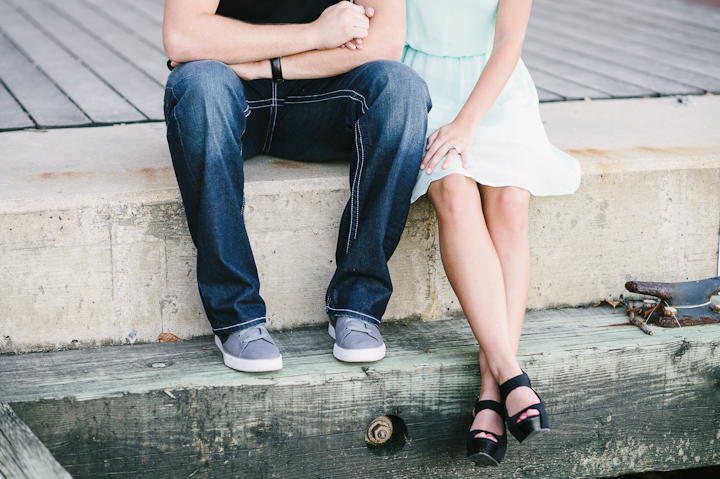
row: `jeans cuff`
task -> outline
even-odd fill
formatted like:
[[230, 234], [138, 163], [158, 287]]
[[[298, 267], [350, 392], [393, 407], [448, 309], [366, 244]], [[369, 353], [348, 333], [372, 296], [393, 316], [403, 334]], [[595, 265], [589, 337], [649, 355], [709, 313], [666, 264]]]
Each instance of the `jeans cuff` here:
[[221, 334], [224, 335], [228, 335], [233, 333], [239, 331], [251, 328], [266, 323], [266, 317], [260, 317], [247, 321], [230, 326], [221, 328], [213, 328], [213, 333], [217, 335]]
[[326, 309], [326, 313], [335, 317], [345, 316], [363, 321], [376, 326], [379, 326], [381, 321], [373, 317], [363, 313], [349, 309], [334, 308], [327, 305]]

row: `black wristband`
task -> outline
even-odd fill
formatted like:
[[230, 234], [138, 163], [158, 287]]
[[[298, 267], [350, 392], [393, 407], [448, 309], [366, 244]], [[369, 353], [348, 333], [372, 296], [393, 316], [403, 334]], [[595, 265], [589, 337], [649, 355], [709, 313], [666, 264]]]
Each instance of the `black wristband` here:
[[166, 64], [168, 69], [171, 71], [173, 71], [174, 67], [171, 64], [172, 61], [169, 59], [168, 59]]
[[272, 77], [273, 82], [278, 83], [285, 81], [282, 75], [281, 60], [279, 56], [270, 60], [271, 63]]

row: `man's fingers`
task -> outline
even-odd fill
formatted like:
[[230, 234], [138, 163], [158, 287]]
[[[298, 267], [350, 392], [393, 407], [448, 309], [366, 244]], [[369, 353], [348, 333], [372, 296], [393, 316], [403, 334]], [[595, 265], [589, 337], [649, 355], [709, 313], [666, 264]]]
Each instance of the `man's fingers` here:
[[368, 18], [372, 18], [373, 17], [375, 12], [373, 7], [369, 7], [365, 9], [365, 14]]

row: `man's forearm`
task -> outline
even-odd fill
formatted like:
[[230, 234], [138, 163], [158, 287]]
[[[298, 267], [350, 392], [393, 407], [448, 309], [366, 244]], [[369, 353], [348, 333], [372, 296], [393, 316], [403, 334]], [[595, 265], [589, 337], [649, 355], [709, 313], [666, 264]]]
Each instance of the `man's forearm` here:
[[363, 8], [348, 2], [341, 2], [327, 9], [318, 20], [310, 24], [254, 25], [215, 14], [220, 0], [166, 0], [163, 24], [163, 39], [166, 53], [171, 60], [179, 63], [200, 60], [215, 60], [230, 64], [244, 63], [277, 57], [284, 57], [311, 50], [335, 48], [354, 38], [363, 38], [367, 36], [368, 22]]
[[[376, 60], [399, 60], [403, 50], [405, 38], [405, 5], [403, 0], [358, 0], [356, 3], [375, 10], [370, 22], [369, 34], [363, 41], [362, 49], [350, 50], [343, 48], [309, 51], [281, 58], [283, 77], [288, 80], [322, 78], [343, 74], [365, 63]], [[233, 66], [240, 76], [246, 79], [271, 78], [270, 61], [263, 61], [245, 67], [241, 65]]]

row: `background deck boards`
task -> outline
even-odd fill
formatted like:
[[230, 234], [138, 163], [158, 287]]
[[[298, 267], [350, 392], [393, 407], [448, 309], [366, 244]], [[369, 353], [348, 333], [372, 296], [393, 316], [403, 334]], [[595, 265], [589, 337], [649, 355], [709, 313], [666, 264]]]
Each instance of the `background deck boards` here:
[[[87, 116], [60, 90], [19, 51], [4, 36], [0, 34], [0, 77], [6, 86], [29, 113], [37, 124], [44, 126], [69, 126], [86, 124], [90, 122]], [[22, 122], [14, 127], [24, 128], [26, 122]], [[2, 110], [3, 117], [8, 114], [6, 110]]]
[[[535, 15], [528, 27], [526, 48], [535, 44], [540, 45], [547, 43], [564, 48], [572, 52], [578, 52], [601, 58], [653, 75], [675, 81], [682, 85], [687, 85], [705, 91], [720, 91], [720, 78], [706, 75], [682, 68], [644, 55], [634, 54], [625, 50], [611, 41], [604, 41], [596, 37], [589, 39], [580, 29], [574, 30], [570, 28], [554, 29], [554, 23]], [[682, 93], [687, 88], [683, 88], [674, 94]]]
[[657, 46], [635, 41], [608, 31], [604, 24], [600, 24], [575, 16], [563, 14], [559, 11], [549, 12], [543, 10], [535, 13], [535, 17], [540, 17], [549, 22], [555, 23], [563, 32], [570, 31], [578, 33], [594, 43], [609, 45], [637, 55], [640, 55], [666, 63], [671, 66], [675, 66], [714, 77], [720, 78], [720, 70], [717, 65], [709, 62], [692, 58], [682, 54], [666, 50], [661, 50]]
[[525, 56], [545, 57], [546, 61], [555, 63], [562, 62], [606, 76], [614, 78], [622, 78], [624, 83], [628, 83], [638, 88], [638, 92], [631, 96], [641, 96], [641, 92], [645, 90], [645, 95], [657, 94], [663, 96], [677, 94], [703, 94], [704, 90], [661, 77], [655, 74], [641, 71], [600, 57], [589, 55], [587, 49], [583, 52], [574, 50], [564, 45], [553, 44], [544, 37], [530, 37], [534, 41], [524, 47], [523, 52]]
[[[658, 95], [679, 95], [720, 93], [720, 8], [700, 5], [680, 0], [535, 0], [530, 20], [524, 58], [535, 79], [540, 101], [617, 98]], [[157, 0], [0, 0], [0, 16], [8, 16], [8, 4], [32, 20], [21, 25], [8, 25], [9, 19], [0, 20], [0, 33], [16, 45], [34, 67], [58, 87], [49, 95], [57, 101], [48, 102], [48, 95], [40, 91], [41, 80], [32, 78], [28, 85], [17, 86], [11, 79], [0, 78], [38, 127], [50, 127], [162, 120], [162, 89], [167, 79], [161, 29], [164, 1]], [[3, 129], [25, 129], [29, 124], [10, 101], [1, 110]], [[37, 87], [36, 96], [44, 98], [44, 109], [66, 111], [68, 118], [38, 111], [38, 101], [25, 105], [26, 91]], [[0, 57], [0, 63], [18, 61], [16, 57]], [[87, 117], [79, 121], [78, 112], [78, 106]], [[0, 72], [9, 70], [0, 65]]]
[[589, 9], [605, 12], [609, 16], [605, 16], [608, 20], [612, 17], [614, 21], [664, 38], [675, 39], [707, 50], [720, 51], [720, 31], [708, 30], [694, 25], [678, 22], [676, 18], [670, 19], [662, 16], [652, 15], [644, 11], [637, 11], [632, 8], [633, 4], [620, 5], [607, 2], [594, 2], [587, 0], [578, 0], [566, 6], [571, 8], [576, 7], [574, 11], [579, 12]]
[[110, 0], [80, 0], [84, 3], [96, 9], [99, 13], [102, 12], [107, 18], [116, 22], [128, 31], [141, 38], [163, 52], [162, 31], [161, 33], [162, 21], [152, 19], [144, 15], [140, 12], [124, 3]]
[[152, 120], [164, 120], [163, 107], [164, 86], [159, 84], [147, 76], [85, 32], [79, 29], [69, 21], [48, 8], [46, 4], [42, 3], [38, 0], [23, 0], [20, 8], [65, 47], [69, 50], [90, 70], [101, 78], [119, 94], [137, 108], [143, 115]]
[[17, 11], [11, 4], [12, 0], [0, 0], [0, 26], [32, 60], [41, 65], [48, 76], [96, 123], [109, 123], [144, 120], [146, 118], [126, 101], [115, 93], [108, 85], [86, 68], [75, 58], [51, 39], [35, 25]]
[[595, 99], [606, 99], [611, 98], [610, 94], [561, 77], [553, 73], [547, 72], [541, 69], [543, 65], [541, 64], [536, 67], [532, 61], [529, 64], [524, 56], [523, 59], [537, 87], [562, 97], [567, 100], [580, 100], [587, 97]]
[[125, 58], [156, 81], [160, 85], [164, 88], [169, 72], [166, 66], [167, 58], [162, 50], [158, 49], [130, 33], [115, 22], [110, 20], [79, 0], [42, 0], [60, 14], [65, 16], [80, 28], [92, 35], [107, 48], [114, 51], [119, 55]]
[[15, 128], [28, 128], [34, 126], [34, 124], [27, 114], [12, 96], [5, 87], [5, 86], [0, 83], [0, 112], [3, 112], [0, 116], [0, 130]]

